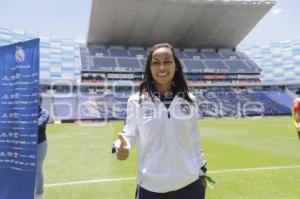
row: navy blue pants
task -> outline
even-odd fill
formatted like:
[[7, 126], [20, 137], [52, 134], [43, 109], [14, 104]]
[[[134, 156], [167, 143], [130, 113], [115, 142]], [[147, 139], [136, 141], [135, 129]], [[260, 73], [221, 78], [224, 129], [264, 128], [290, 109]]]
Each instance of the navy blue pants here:
[[137, 186], [136, 195], [136, 199], [204, 199], [205, 197], [205, 190], [200, 178], [194, 182], [178, 190], [165, 193], [157, 193], [149, 191], [139, 186]]

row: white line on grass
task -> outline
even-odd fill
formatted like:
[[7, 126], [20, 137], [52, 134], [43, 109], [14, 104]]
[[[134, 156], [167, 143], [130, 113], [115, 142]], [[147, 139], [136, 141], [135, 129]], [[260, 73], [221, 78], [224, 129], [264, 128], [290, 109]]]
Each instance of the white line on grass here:
[[[49, 188], [52, 187], [64, 186], [73, 185], [86, 184], [99, 183], [125, 181], [136, 180], [136, 177], [125, 177], [123, 178], [118, 178], [98, 179], [92, 180], [78, 181], [74, 181], [57, 183], [47, 184], [44, 186]], [[233, 173], [236, 172], [252, 172], [261, 171], [274, 170], [278, 170], [293, 169], [300, 168], [300, 165], [296, 165], [294, 166], [284, 166], [264, 167], [248, 168], [236, 169], [232, 169], [220, 170], [210, 171], [207, 173], [212, 174]]]
[[60, 186], [75, 185], [84, 184], [101, 183], [110, 182], [121, 181], [134, 180], [137, 178], [135, 177], [127, 177], [125, 178], [117, 178], [101, 179], [92, 180], [80, 181], [74, 181], [58, 183], [46, 184], [45, 187], [55, 187]]
[[235, 169], [218, 170], [212, 171], [207, 172], [210, 174], [212, 174], [226, 173], [241, 172], [254, 172], [259, 171], [274, 170], [278, 170], [291, 169], [300, 168], [300, 165], [296, 165], [294, 166], [282, 166], [266, 167], [249, 168]]

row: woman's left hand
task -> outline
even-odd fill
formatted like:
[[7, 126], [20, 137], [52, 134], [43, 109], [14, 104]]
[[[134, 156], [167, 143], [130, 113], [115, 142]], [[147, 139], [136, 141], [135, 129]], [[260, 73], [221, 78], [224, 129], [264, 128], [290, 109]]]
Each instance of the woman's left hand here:
[[201, 178], [201, 182], [205, 190], [207, 189], [207, 182], [206, 178]]

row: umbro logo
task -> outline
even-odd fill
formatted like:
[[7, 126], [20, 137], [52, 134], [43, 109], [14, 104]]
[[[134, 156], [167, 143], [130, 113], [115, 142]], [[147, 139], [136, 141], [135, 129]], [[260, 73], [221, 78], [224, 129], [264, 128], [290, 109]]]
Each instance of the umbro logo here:
[[187, 115], [190, 114], [190, 106], [187, 104], [181, 104], [180, 107], [181, 111], [185, 114]]

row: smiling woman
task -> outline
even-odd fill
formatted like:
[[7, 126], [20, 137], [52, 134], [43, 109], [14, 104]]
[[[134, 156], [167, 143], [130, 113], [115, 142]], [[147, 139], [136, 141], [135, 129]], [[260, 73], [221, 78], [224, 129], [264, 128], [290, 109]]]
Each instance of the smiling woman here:
[[135, 199], [159, 199], [163, 198], [176, 199], [188, 198], [191, 199], [204, 199], [206, 184], [205, 174], [207, 170], [205, 166], [206, 162], [201, 151], [199, 132], [197, 122], [197, 106], [195, 97], [189, 91], [183, 73], [181, 64], [178, 59], [172, 46], [167, 43], [162, 43], [153, 46], [148, 56], [144, 74], [144, 80], [140, 86], [140, 92], [131, 96], [128, 101], [126, 123], [123, 129], [123, 133], [119, 133], [119, 138], [114, 144], [113, 152], [116, 152], [117, 160], [126, 160], [134, 144], [137, 143], [138, 147], [138, 173], [136, 195]]
[[144, 80], [140, 86], [140, 98], [142, 94], [150, 95], [151, 99], [153, 99], [153, 95], [157, 94], [160, 96], [169, 96], [171, 93], [180, 95], [189, 102], [192, 102], [192, 100], [188, 94], [188, 89], [186, 81], [183, 72], [181, 64], [178, 58], [172, 45], [166, 43], [162, 43], [153, 46], [151, 50], [147, 59], [144, 75]]

